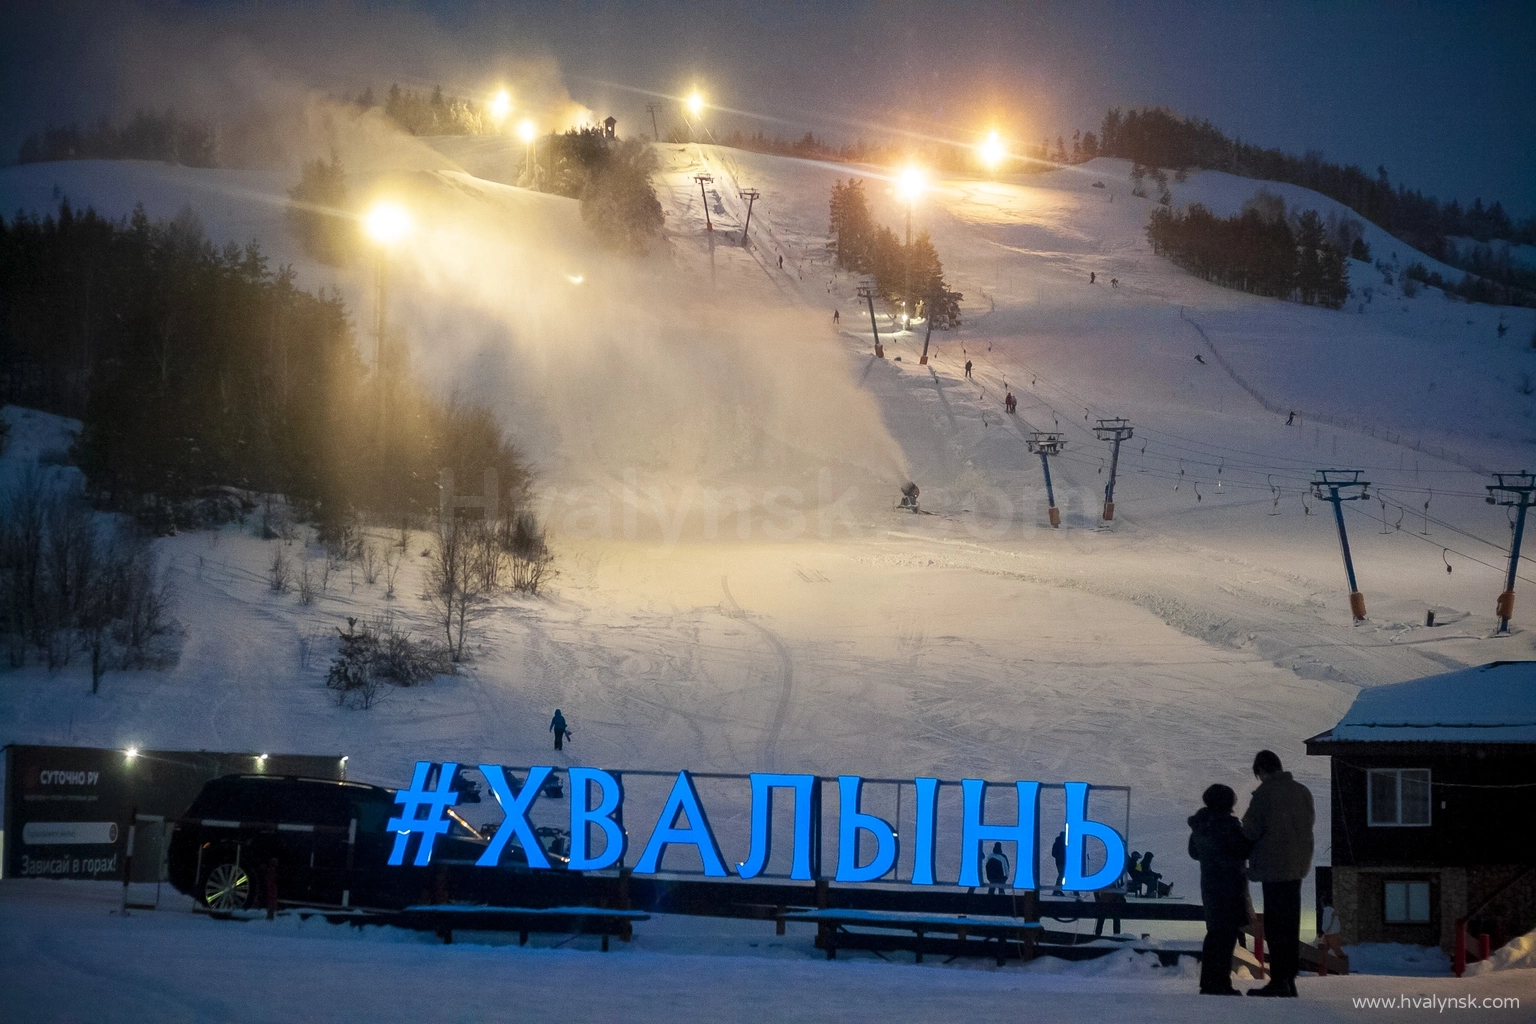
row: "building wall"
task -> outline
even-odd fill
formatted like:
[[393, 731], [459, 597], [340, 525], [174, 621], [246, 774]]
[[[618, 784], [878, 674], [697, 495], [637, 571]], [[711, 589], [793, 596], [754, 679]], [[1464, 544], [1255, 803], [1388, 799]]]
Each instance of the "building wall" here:
[[[1472, 749], [1458, 753], [1436, 750], [1432, 744], [1359, 744], [1332, 752], [1331, 814], [1333, 865], [1366, 867], [1415, 865], [1427, 870], [1452, 865], [1496, 865], [1536, 861], [1523, 829], [1511, 827], [1512, 822], [1536, 820], [1536, 756], [1508, 756]], [[1431, 773], [1431, 824], [1427, 826], [1372, 826], [1367, 823], [1367, 772], [1376, 768], [1428, 768]]]
[[[1347, 945], [1365, 942], [1391, 942], [1438, 946], [1450, 954], [1454, 948], [1456, 922], [1493, 897], [1487, 907], [1469, 921], [1469, 934], [1488, 933], [1494, 949], [1536, 927], [1536, 870], [1529, 864], [1503, 865], [1451, 866], [1429, 871], [1421, 865], [1334, 866], [1332, 873], [1333, 905], [1340, 918], [1341, 940]], [[1384, 919], [1384, 885], [1388, 881], [1430, 881], [1431, 921], [1426, 924], [1388, 924]]]

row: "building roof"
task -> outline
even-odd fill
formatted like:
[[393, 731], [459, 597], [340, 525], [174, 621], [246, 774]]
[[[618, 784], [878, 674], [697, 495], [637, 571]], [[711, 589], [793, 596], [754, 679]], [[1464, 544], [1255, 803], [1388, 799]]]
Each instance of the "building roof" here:
[[1500, 661], [1477, 667], [1362, 690], [1346, 714], [1334, 728], [1310, 739], [1307, 743], [1412, 742], [1425, 743], [1536, 744], [1536, 661]]

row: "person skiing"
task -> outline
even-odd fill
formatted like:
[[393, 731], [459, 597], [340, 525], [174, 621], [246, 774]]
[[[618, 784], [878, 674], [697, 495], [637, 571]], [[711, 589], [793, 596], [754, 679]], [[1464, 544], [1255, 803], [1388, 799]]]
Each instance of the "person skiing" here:
[[1188, 846], [1189, 856], [1200, 863], [1201, 894], [1206, 930], [1202, 951], [1200, 994], [1239, 995], [1231, 982], [1231, 960], [1240, 929], [1248, 921], [1247, 890], [1244, 865], [1252, 845], [1233, 813], [1237, 796], [1229, 786], [1214, 784], [1205, 790], [1202, 799], [1204, 806], [1188, 819], [1191, 830]]
[[1005, 400], [1005, 408], [1007, 413], [1011, 415], [1015, 414], [1016, 410], [1016, 399], [1010, 390], [1006, 395]]
[[1314, 848], [1315, 809], [1311, 792], [1284, 770], [1278, 755], [1263, 749], [1255, 757], [1252, 771], [1261, 784], [1254, 790], [1242, 821], [1243, 832], [1253, 844], [1249, 857], [1248, 879], [1262, 884], [1264, 928], [1271, 952], [1269, 984], [1249, 991], [1248, 995], [1295, 998], [1295, 979], [1299, 969], [1300, 895], [1302, 880], [1310, 873]]
[[1090, 271], [1090, 284], [1094, 284], [1096, 281], [1096, 272]]
[[840, 311], [835, 308], [833, 320], [835, 325], [840, 323]]
[[1057, 875], [1053, 895], [1062, 895], [1062, 885], [1064, 881], [1064, 871], [1066, 856], [1066, 833], [1064, 829], [1056, 837], [1051, 848], [1051, 855], [1056, 867]]
[[1288, 417], [1285, 424], [1287, 426], [1293, 425], [1295, 417], [1295, 412], [1293, 410], [1288, 412]]
[[964, 368], [967, 379], [972, 378], [972, 372], [973, 364], [971, 360], [967, 359]]
[[549, 729], [554, 735], [554, 750], [563, 750], [563, 741], [571, 736], [561, 710], [557, 708], [550, 723]]
[[778, 267], [781, 271], [783, 268], [783, 256], [779, 254], [778, 259]]
[[985, 860], [983, 866], [983, 872], [987, 887], [987, 894], [1002, 894], [1005, 890], [1009, 872], [1009, 861], [1004, 853], [1001, 842], [995, 842], [992, 852]]

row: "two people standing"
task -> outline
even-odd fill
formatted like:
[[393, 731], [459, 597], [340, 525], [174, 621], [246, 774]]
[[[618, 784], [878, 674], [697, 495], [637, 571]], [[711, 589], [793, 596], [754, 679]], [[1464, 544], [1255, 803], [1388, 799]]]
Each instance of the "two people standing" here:
[[1207, 930], [1202, 956], [1201, 993], [1206, 994], [1238, 994], [1231, 984], [1230, 962], [1239, 931], [1249, 918], [1248, 881], [1261, 883], [1263, 898], [1265, 935], [1270, 949], [1270, 982], [1248, 995], [1274, 997], [1295, 997], [1299, 964], [1301, 883], [1312, 868], [1315, 811], [1310, 791], [1285, 771], [1277, 754], [1265, 749], [1256, 754], [1252, 767], [1259, 784], [1240, 823], [1233, 813], [1237, 796], [1231, 788], [1220, 784], [1209, 787], [1203, 795], [1204, 807], [1190, 818], [1189, 855], [1201, 863], [1201, 887]]

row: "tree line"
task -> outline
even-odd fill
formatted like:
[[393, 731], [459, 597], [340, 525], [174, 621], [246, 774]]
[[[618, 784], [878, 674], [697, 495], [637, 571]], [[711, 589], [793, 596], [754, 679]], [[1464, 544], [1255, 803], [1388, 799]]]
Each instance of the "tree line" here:
[[515, 505], [529, 482], [524, 460], [487, 408], [429, 394], [408, 372], [393, 340], [386, 339], [382, 372], [363, 363], [346, 308], [338, 294], [300, 290], [289, 267], [273, 269], [257, 245], [212, 245], [189, 210], [168, 222], [151, 222], [140, 207], [123, 222], [72, 208], [67, 200], [51, 216], [0, 221], [0, 399], [83, 420], [73, 454], [96, 505], [127, 512], [159, 531], [241, 516], [256, 493], [286, 494], [326, 531], [340, 530], [360, 515], [389, 522], [424, 518], [436, 510], [438, 470], [451, 467], [459, 480], [476, 480], [494, 466]]
[[[1331, 197], [1413, 247], [1434, 258], [1469, 270], [1456, 246], [1447, 241], [1448, 236], [1467, 236], [1484, 243], [1499, 238], [1515, 244], [1536, 244], [1536, 216], [1515, 222], [1497, 200], [1485, 207], [1480, 197], [1467, 209], [1456, 200], [1445, 203], [1400, 183], [1394, 186], [1385, 167], [1379, 166], [1374, 176], [1357, 166], [1333, 164], [1312, 151], [1299, 158], [1273, 148], [1267, 149], [1230, 138], [1207, 120], [1181, 117], [1163, 109], [1122, 110], [1112, 107], [1102, 120], [1099, 147], [1100, 155], [1122, 158], [1153, 167], [1215, 169], [1247, 177], [1296, 184]], [[1489, 265], [1477, 273], [1503, 274], [1503, 268]], [[1509, 285], [1522, 283], [1509, 278], [1499, 278]]]
[[163, 114], [140, 110], [119, 127], [106, 117], [85, 128], [74, 125], [48, 128], [28, 135], [19, 147], [18, 162], [22, 164], [41, 162], [86, 159], [130, 159], [153, 160], [193, 167], [217, 167], [216, 133], [211, 123], [182, 117], [168, 108]]
[[852, 272], [870, 275], [879, 294], [894, 307], [909, 310], [915, 316], [928, 316], [933, 326], [944, 331], [961, 326], [959, 303], [964, 296], [945, 283], [942, 263], [927, 231], [922, 231], [907, 245], [888, 227], [876, 225], [868, 208], [863, 179], [850, 179], [845, 183], [840, 179], [833, 185], [830, 203], [830, 228], [838, 264]]
[[1344, 251], [1328, 237], [1323, 219], [1311, 210], [1287, 217], [1277, 196], [1272, 203], [1250, 202], [1239, 215], [1221, 219], [1197, 202], [1181, 212], [1161, 206], [1154, 209], [1146, 232], [1155, 253], [1212, 282], [1251, 293], [1337, 309], [1350, 297]]

